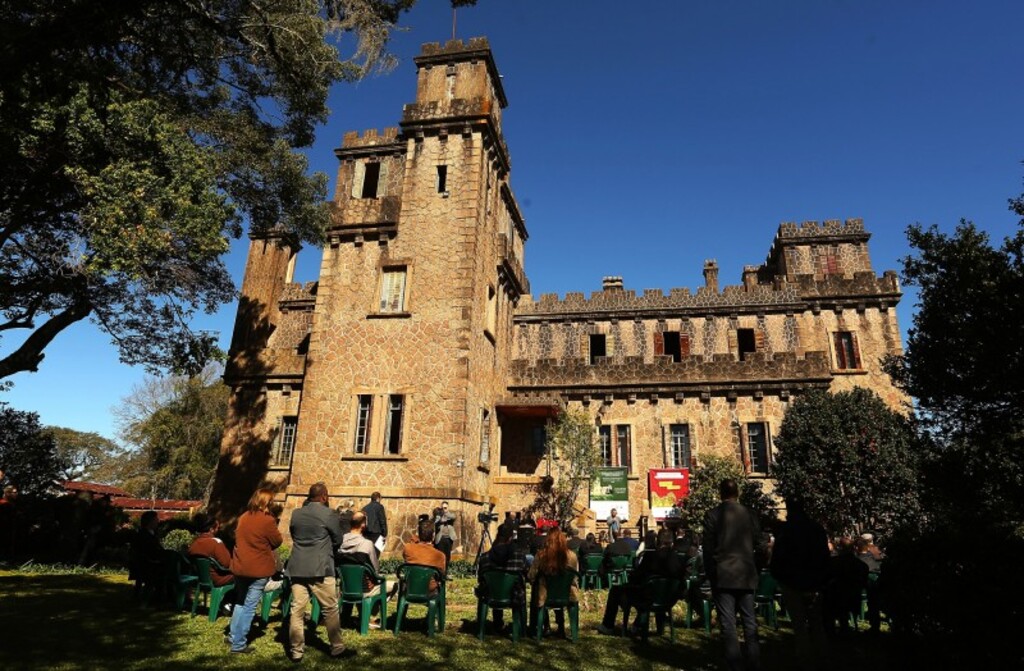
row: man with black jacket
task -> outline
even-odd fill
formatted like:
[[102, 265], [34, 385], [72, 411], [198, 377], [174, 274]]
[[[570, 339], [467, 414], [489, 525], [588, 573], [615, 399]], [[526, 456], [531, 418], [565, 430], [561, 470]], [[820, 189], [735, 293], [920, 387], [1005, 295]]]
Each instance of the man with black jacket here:
[[704, 522], [704, 564], [725, 642], [727, 667], [731, 670], [744, 669], [743, 660], [736, 629], [736, 617], [738, 611], [743, 622], [747, 669], [755, 671], [760, 668], [758, 635], [754, 606], [754, 596], [759, 580], [759, 573], [755, 561], [755, 550], [762, 545], [759, 525], [755, 515], [738, 502], [739, 490], [735, 480], [725, 479], [719, 485], [721, 503], [706, 514]]
[[378, 538], [386, 538], [388, 533], [386, 513], [383, 505], [380, 503], [381, 495], [378, 491], [371, 494], [371, 502], [364, 506], [362, 510], [366, 517], [366, 524], [363, 534], [379, 548]]
[[[615, 623], [620, 609], [627, 610], [632, 607], [642, 607], [651, 600], [652, 595], [645, 592], [645, 584], [649, 578], [657, 576], [673, 579], [682, 579], [685, 566], [672, 548], [672, 532], [663, 528], [657, 535], [657, 548], [649, 552], [645, 552], [643, 558], [631, 574], [626, 585], [613, 585], [610, 589], [602, 622], [597, 629], [600, 633], [612, 635], [615, 633]], [[658, 621], [659, 631], [663, 624], [659, 616]]]
[[293, 548], [286, 570], [291, 582], [291, 608], [289, 632], [290, 658], [296, 662], [303, 658], [305, 643], [304, 614], [311, 595], [320, 603], [331, 646], [331, 656], [340, 656], [345, 649], [341, 634], [335, 572], [334, 555], [343, 538], [338, 515], [328, 507], [328, 490], [324, 483], [311, 485], [307, 500], [302, 507], [293, 512], [290, 525]]

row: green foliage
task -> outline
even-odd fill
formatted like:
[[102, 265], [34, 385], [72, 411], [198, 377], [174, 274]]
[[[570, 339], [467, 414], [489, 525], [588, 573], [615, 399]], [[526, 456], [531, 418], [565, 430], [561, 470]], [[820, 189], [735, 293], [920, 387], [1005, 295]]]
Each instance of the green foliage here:
[[[910, 226], [907, 234], [915, 253], [904, 260], [904, 282], [918, 287], [919, 305], [903, 356], [889, 361], [888, 368], [900, 385], [914, 397], [929, 441], [922, 465], [921, 523], [901, 529], [888, 547], [885, 574], [895, 586], [889, 598], [905, 629], [920, 635], [922, 660], [967, 668], [1012, 668], [1020, 665], [1020, 656], [1005, 644], [1024, 627], [1024, 610], [1014, 605], [1001, 610], [998, 617], [977, 617], [1014, 594], [1024, 593], [1024, 458], [1024, 382], [1024, 219], [1017, 233], [997, 247], [972, 223], [962, 221], [950, 236], [933, 227]], [[1024, 197], [1010, 200], [1010, 209], [1024, 218]], [[970, 640], [974, 658], [968, 659], [958, 641]], [[937, 598], [934, 585], [955, 598]]]
[[172, 550], [183, 553], [187, 553], [188, 549], [195, 538], [194, 534], [186, 529], [173, 529], [164, 536], [161, 541], [161, 545], [166, 549]]
[[52, 437], [55, 443], [58, 458], [61, 464], [61, 479], [74, 481], [79, 480], [106, 483], [112, 481], [115, 476], [111, 469], [111, 462], [121, 456], [121, 449], [112, 441], [94, 432], [83, 432], [63, 427], [46, 427], [45, 431]]
[[740, 486], [740, 502], [756, 514], [763, 528], [771, 527], [777, 520], [774, 500], [764, 492], [761, 483], [746, 476], [741, 465], [737, 460], [714, 455], [709, 455], [701, 459], [698, 467], [691, 471], [689, 495], [683, 501], [682, 505], [672, 509], [671, 516], [681, 518], [683, 527], [702, 533], [705, 514], [720, 503], [718, 489], [722, 479], [735, 479]]
[[286, 564], [292, 553], [292, 545], [287, 543], [283, 543], [275, 551], [279, 560], [279, 564], [282, 565]]
[[[254, 232], [276, 229], [290, 242], [320, 243], [327, 220], [326, 175], [307, 173], [308, 161], [296, 150], [311, 145], [315, 127], [327, 118], [326, 98], [332, 83], [355, 80], [392, 62], [385, 49], [396, 20], [415, 0], [268, 0], [259, 3], [226, 1], [94, 2], [87, 0], [11, 0], [0, 7], [0, 39], [8, 53], [0, 83], [0, 290], [0, 330], [26, 334], [14, 348], [0, 353], [0, 380], [38, 366], [49, 343], [68, 326], [89, 316], [114, 339], [123, 362], [195, 374], [216, 351], [211, 337], [190, 331], [189, 320], [199, 309], [211, 313], [234, 297], [234, 287], [221, 258], [246, 219]], [[352, 58], [340, 62], [338, 48], [347, 33], [357, 37]]]
[[148, 379], [125, 400], [118, 412], [122, 439], [136, 448], [124, 461], [119, 484], [127, 490], [144, 497], [201, 499], [210, 481], [218, 458], [229, 391], [218, 379], [219, 368], [208, 368], [201, 376]]
[[546, 447], [549, 476], [542, 481], [532, 508], [546, 518], [557, 520], [563, 529], [569, 528], [577, 514], [577, 501], [592, 476], [600, 461], [600, 445], [593, 421], [587, 413], [579, 409], [564, 407], [557, 419], [547, 426]]
[[6, 480], [18, 487], [21, 495], [46, 495], [61, 475], [62, 464], [54, 438], [41, 427], [37, 413], [14, 410], [5, 403], [0, 403], [0, 468], [4, 471]]
[[124, 575], [125, 568], [101, 566], [83, 566], [75, 564], [51, 563], [40, 563], [29, 561], [17, 567], [18, 572], [29, 575]]
[[922, 446], [911, 422], [890, 408], [872, 391], [862, 388], [834, 394], [818, 390], [807, 392], [796, 399], [788, 410], [775, 440], [777, 455], [774, 471], [782, 497], [803, 499], [809, 513], [835, 535], [871, 529], [889, 529], [917, 519], [920, 510], [918, 494], [919, 466]]

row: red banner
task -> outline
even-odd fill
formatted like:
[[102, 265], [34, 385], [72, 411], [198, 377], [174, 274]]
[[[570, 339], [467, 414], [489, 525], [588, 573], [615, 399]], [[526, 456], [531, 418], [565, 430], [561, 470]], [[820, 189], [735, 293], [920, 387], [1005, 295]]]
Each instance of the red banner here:
[[652, 517], [657, 520], [662, 520], [669, 516], [670, 510], [684, 499], [689, 494], [689, 469], [649, 469], [649, 492], [651, 512]]

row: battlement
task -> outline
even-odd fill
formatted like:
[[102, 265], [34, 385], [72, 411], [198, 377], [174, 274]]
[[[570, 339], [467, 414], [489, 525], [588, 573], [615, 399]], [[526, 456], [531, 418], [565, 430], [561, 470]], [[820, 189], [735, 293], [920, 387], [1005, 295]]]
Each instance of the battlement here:
[[861, 236], [866, 234], [862, 218], [852, 218], [845, 221], [835, 219], [822, 222], [812, 221], [805, 221], [798, 225], [796, 222], [781, 222], [775, 239], [802, 239], [820, 237], [853, 236]]
[[278, 303], [315, 301], [318, 285], [317, 281], [303, 283], [291, 283], [285, 284], [280, 298]]
[[489, 40], [485, 37], [480, 36], [471, 38], [465, 43], [460, 39], [455, 39], [449, 40], [443, 44], [436, 42], [425, 43], [421, 45], [421, 57], [461, 54], [465, 52], [487, 50], [489, 53], [490, 49]]
[[471, 99], [453, 99], [449, 101], [439, 101], [435, 100], [422, 103], [409, 103], [404, 106], [402, 119], [404, 123], [435, 119], [455, 117], [476, 117], [489, 116], [493, 108], [492, 101], [478, 97]]
[[361, 134], [356, 131], [352, 131], [346, 132], [343, 136], [342, 149], [367, 147], [391, 144], [396, 143], [399, 132], [399, 127], [385, 127], [382, 132], [377, 129], [367, 129]]
[[705, 286], [699, 287], [695, 293], [688, 288], [671, 288], [667, 295], [660, 289], [644, 289], [642, 295], [631, 289], [613, 288], [592, 292], [587, 299], [583, 292], [567, 292], [563, 300], [557, 293], [543, 293], [537, 301], [526, 295], [516, 310], [516, 316], [557, 314], [576, 315], [589, 313], [636, 312], [667, 310], [717, 310], [742, 306], [779, 307], [799, 302], [800, 298], [794, 286], [781, 284], [777, 287], [770, 285], [758, 285], [751, 287], [740, 285], [729, 285], [719, 292]]
[[627, 386], [640, 383], [645, 386], [667, 386], [685, 384], [739, 383], [756, 381], [763, 383], [778, 381], [827, 379], [831, 377], [828, 353], [820, 351], [809, 351], [802, 358], [791, 352], [749, 355], [746, 360], [740, 361], [730, 354], [716, 354], [709, 360], [697, 355], [685, 357], [677, 363], [667, 356], [655, 357], [654, 363], [645, 363], [642, 356], [627, 356], [620, 359], [598, 357], [593, 365], [583, 358], [560, 359], [514, 360], [511, 365], [512, 387], [539, 387], [546, 388]]

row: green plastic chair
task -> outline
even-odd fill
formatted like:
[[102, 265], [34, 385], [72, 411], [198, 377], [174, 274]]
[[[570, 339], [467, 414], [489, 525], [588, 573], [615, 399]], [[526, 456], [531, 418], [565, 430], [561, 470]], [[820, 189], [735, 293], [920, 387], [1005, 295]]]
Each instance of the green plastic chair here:
[[[711, 613], [712, 603], [710, 598], [702, 596], [702, 613], [705, 632], [711, 634]], [[689, 592], [687, 592], [687, 610], [686, 625], [687, 629], [692, 628], [693, 613], [693, 609], [688, 597]], [[703, 582], [703, 578], [699, 577], [695, 579]]]
[[[268, 624], [274, 599], [279, 599], [279, 604], [282, 611], [282, 616], [284, 620], [290, 606], [290, 598], [291, 594], [289, 581], [286, 577], [283, 581], [281, 587], [270, 591], [265, 591], [261, 599], [260, 614], [260, 619], [264, 625]], [[318, 608], [319, 604], [314, 605], [314, 612], [319, 615]]]
[[173, 550], [165, 549], [162, 557], [164, 584], [167, 591], [175, 596], [175, 602], [177, 610], [182, 611], [187, 593], [198, 584], [198, 577], [192, 573], [192, 566], [188, 559], [180, 552]]
[[214, 623], [218, 617], [224, 597], [232, 592], [235, 586], [233, 582], [218, 587], [213, 583], [210, 572], [212, 567], [222, 572], [226, 572], [225, 568], [214, 559], [209, 557], [191, 556], [197, 578], [197, 592], [192, 599], [191, 616], [195, 617], [200, 597], [208, 608], [208, 620]]
[[625, 585], [628, 581], [628, 573], [632, 568], [634, 559], [634, 555], [615, 555], [611, 557], [612, 567], [608, 574], [609, 580], [609, 585]]
[[[374, 574], [372, 568], [361, 564], [339, 564], [336, 568], [336, 573], [341, 582], [341, 591], [340, 604], [352, 604], [358, 606], [360, 611], [360, 635], [366, 635], [369, 630], [369, 624], [374, 601], [379, 602], [381, 622], [386, 624], [387, 618], [387, 585], [385, 577]], [[377, 595], [364, 597], [363, 592], [364, 575], [368, 577], [375, 582], [379, 581], [380, 589]]]
[[518, 572], [494, 569], [484, 572], [482, 579], [485, 592], [483, 596], [478, 597], [477, 617], [479, 624], [478, 638], [483, 641], [488, 608], [507, 609], [512, 610], [512, 642], [518, 642], [523, 623], [523, 606], [513, 602], [513, 591], [517, 584], [523, 585], [524, 580], [522, 574]]
[[599, 572], [603, 559], [602, 555], [598, 554], [589, 554], [583, 556], [584, 564], [584, 571], [581, 582], [581, 589], [585, 590], [590, 589], [599, 589], [602, 585], [602, 580]]
[[568, 611], [570, 623], [570, 639], [574, 642], [578, 641], [579, 619], [579, 604], [570, 600], [571, 594], [571, 587], [578, 577], [578, 571], [567, 569], [556, 575], [539, 577], [546, 583], [546, 600], [544, 605], [539, 607], [534, 620], [537, 626], [536, 635], [538, 641], [542, 641], [547, 615], [549, 609]]
[[[652, 576], [645, 581], [641, 588], [650, 601], [643, 605], [637, 604], [637, 620], [644, 643], [648, 640], [650, 613], [665, 613], [670, 631], [670, 639], [674, 644], [674, 626], [672, 614], [672, 609], [678, 597], [678, 579], [659, 576]], [[628, 631], [629, 608], [624, 612], [624, 631]]]
[[763, 614], [767, 624], [777, 630], [779, 628], [778, 621], [776, 600], [778, 590], [776, 581], [769, 571], [762, 570], [759, 577], [759, 583], [755, 595], [755, 614]]
[[[439, 631], [443, 632], [445, 628], [446, 600], [445, 574], [436, 567], [407, 563], [399, 566], [397, 570], [397, 578], [400, 584], [399, 595], [396, 611], [396, 620], [394, 632], [396, 636], [400, 631], [403, 618], [410, 604], [427, 605], [427, 633], [429, 638], [435, 635], [435, 620]], [[438, 590], [432, 594], [429, 588], [431, 577], [438, 583]]]

